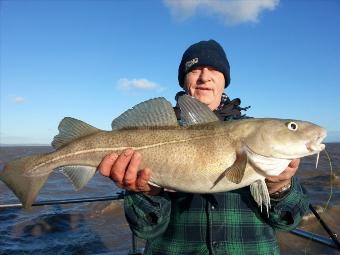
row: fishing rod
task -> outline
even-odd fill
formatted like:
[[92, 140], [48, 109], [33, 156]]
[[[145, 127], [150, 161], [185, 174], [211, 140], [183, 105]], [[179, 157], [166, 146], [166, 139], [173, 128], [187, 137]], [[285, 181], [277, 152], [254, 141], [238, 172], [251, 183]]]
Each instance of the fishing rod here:
[[335, 243], [330, 239], [324, 236], [319, 235], [314, 233], [297, 228], [298, 229], [291, 230], [290, 233], [294, 234], [300, 237], [302, 237], [309, 240], [317, 242], [321, 244], [329, 246], [331, 248], [339, 250], [339, 246], [338, 248]]
[[[334, 243], [336, 249], [340, 250], [340, 242], [337, 237], [337, 234], [333, 232], [330, 228], [321, 217], [320, 214], [319, 214], [311, 203], [309, 203], [309, 208], [317, 219], [321, 225], [328, 234]], [[331, 175], [329, 176], [331, 177], [330, 182], [330, 195], [328, 200], [326, 203], [325, 209], [326, 209], [329, 203], [332, 196], [333, 191], [332, 180], [332, 176], [333, 170], [332, 161], [330, 156], [326, 149], [324, 151], [326, 156], [327, 156], [329, 162], [330, 170]], [[305, 187], [301, 185], [302, 189], [304, 193], [308, 193], [306, 188]], [[313, 240], [313, 237], [309, 238], [310, 237], [305, 237], [312, 240]], [[318, 155], [317, 159], [316, 168], [318, 164], [318, 163]]]
[[[332, 240], [334, 244], [332, 247], [337, 249], [340, 250], [340, 242], [337, 237], [337, 234], [333, 232], [323, 219], [321, 218], [320, 214], [319, 214], [311, 203], [309, 203], [309, 208], [310, 210], [324, 229]], [[289, 231], [294, 234], [299, 235], [308, 239], [323, 243], [329, 246], [328, 243], [329, 242], [322, 242], [325, 240], [322, 238], [318, 238], [321, 236], [315, 237], [315, 234], [311, 233], [311, 235], [301, 232], [300, 229], [296, 229], [296, 230]], [[307, 193], [307, 191], [304, 186], [301, 185], [302, 189], [304, 193]]]
[[[97, 197], [84, 198], [74, 199], [50, 200], [37, 202], [32, 204], [32, 206], [38, 206], [62, 204], [71, 204], [78, 203], [93, 202], [106, 201], [119, 200], [124, 198], [124, 192], [120, 192], [113, 196]], [[13, 208], [21, 208], [23, 205], [20, 203], [15, 203], [11, 204], [8, 204], [0, 205], [0, 209]]]
[[335, 245], [338, 250], [340, 250], [340, 242], [337, 237], [337, 234], [332, 231], [329, 227], [323, 220], [320, 215], [315, 209], [312, 205], [313, 204], [309, 204], [309, 208], [317, 219], [322, 226], [328, 234], [330, 238], [331, 238]]

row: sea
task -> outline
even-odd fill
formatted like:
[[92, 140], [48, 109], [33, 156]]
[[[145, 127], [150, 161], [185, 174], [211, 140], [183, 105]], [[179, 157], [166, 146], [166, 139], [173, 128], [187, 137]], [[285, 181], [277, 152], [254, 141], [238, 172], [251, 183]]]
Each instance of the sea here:
[[[113, 201], [91, 202], [62, 205], [58, 204], [33, 207], [29, 210], [24, 210], [20, 208], [0, 208], [0, 254], [16, 255], [25, 254], [79, 254], [118, 255], [129, 254], [132, 250], [132, 234], [125, 219], [122, 199]], [[315, 168], [316, 156], [306, 157], [302, 159], [297, 175], [310, 198], [312, 204], [317, 210], [324, 221], [334, 233], [340, 234], [340, 143], [327, 143], [326, 147], [330, 160], [323, 151], [320, 155], [318, 169]], [[113, 182], [97, 173], [81, 191], [75, 192], [67, 178], [60, 172], [54, 170], [37, 198], [37, 202], [42, 201], [78, 199], [113, 196], [121, 192]], [[340, 252], [327, 246], [310, 241], [289, 232], [278, 232], [277, 234], [282, 254], [290, 254], [294, 255], [301, 254], [340, 254]], [[2, 169], [5, 163], [15, 158], [38, 153], [52, 152], [52, 148], [48, 146], [1, 146], [0, 151], [0, 169]], [[303, 219], [298, 228], [324, 236], [329, 237], [314, 215], [310, 211]], [[20, 203], [4, 183], [0, 183], [0, 205], [6, 205]], [[137, 238], [137, 248], [142, 249], [145, 242]]]

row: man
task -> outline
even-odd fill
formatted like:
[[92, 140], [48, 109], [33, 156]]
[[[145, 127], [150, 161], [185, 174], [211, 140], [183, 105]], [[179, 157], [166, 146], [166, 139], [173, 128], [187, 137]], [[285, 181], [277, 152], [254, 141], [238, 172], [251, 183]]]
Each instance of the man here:
[[[168, 192], [147, 183], [153, 170], [146, 168], [139, 171], [139, 166], [142, 160], [142, 154], [129, 149], [119, 155], [113, 154], [106, 156], [98, 167], [103, 175], [112, 179], [118, 186], [127, 190], [125, 198], [125, 213], [131, 229], [139, 237], [147, 240], [145, 254], [271, 254], [280, 254], [275, 234], [275, 229], [288, 230], [296, 227], [308, 207], [307, 200], [294, 176], [299, 164], [299, 160], [293, 160], [281, 175], [274, 177], [267, 177], [266, 182], [271, 198], [271, 207], [268, 215], [261, 212], [251, 196], [249, 187], [227, 192], [212, 194], [191, 194], [179, 192]], [[240, 113], [239, 100], [230, 101], [223, 92], [230, 82], [230, 67], [224, 50], [216, 41], [210, 40], [199, 42], [190, 46], [184, 53], [179, 67], [178, 76], [179, 83], [186, 93], [196, 98], [205, 104], [223, 120], [243, 118]]]

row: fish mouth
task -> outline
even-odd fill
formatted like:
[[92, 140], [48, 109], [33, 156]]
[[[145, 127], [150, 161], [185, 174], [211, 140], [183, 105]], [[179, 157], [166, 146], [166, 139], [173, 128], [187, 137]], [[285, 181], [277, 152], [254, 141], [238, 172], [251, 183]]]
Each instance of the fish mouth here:
[[307, 150], [311, 152], [319, 152], [325, 149], [325, 144], [322, 143], [323, 139], [326, 137], [326, 133], [325, 131], [320, 135], [316, 138], [316, 139], [309, 142], [306, 145]]
[[311, 152], [319, 152], [325, 149], [325, 144], [319, 143], [307, 143], [306, 146], [307, 150]]

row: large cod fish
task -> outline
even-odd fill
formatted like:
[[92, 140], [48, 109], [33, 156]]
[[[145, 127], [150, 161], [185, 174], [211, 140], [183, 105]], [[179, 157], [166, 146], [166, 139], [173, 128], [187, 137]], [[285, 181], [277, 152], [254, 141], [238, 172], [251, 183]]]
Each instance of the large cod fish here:
[[195, 193], [210, 193], [234, 190], [249, 185], [253, 198], [262, 209], [262, 205], [266, 206], [268, 211], [270, 204], [269, 194], [264, 181], [267, 176], [279, 175], [288, 165], [291, 160], [318, 153], [326, 147], [321, 143], [326, 135], [326, 130], [312, 123], [294, 120], [272, 119], [249, 119], [221, 122], [207, 106], [192, 97], [185, 95], [179, 98], [178, 103], [181, 109], [181, 126], [179, 125], [170, 102], [161, 97], [143, 102], [128, 110], [112, 122], [112, 131], [105, 131], [97, 129], [81, 121], [67, 117], [63, 119], [59, 125], [59, 134], [55, 136], [52, 145], [56, 150], [50, 153], [30, 156], [17, 159], [9, 162], [0, 173], [0, 178], [16, 195], [20, 200], [25, 208], [29, 208], [34, 201], [49, 175], [55, 169], [60, 169], [71, 181], [77, 190], [83, 187], [93, 176], [99, 163], [106, 154], [114, 152], [119, 153], [128, 148], [141, 152], [143, 156], [142, 168], [147, 166], [152, 169], [151, 184], [177, 191]]

